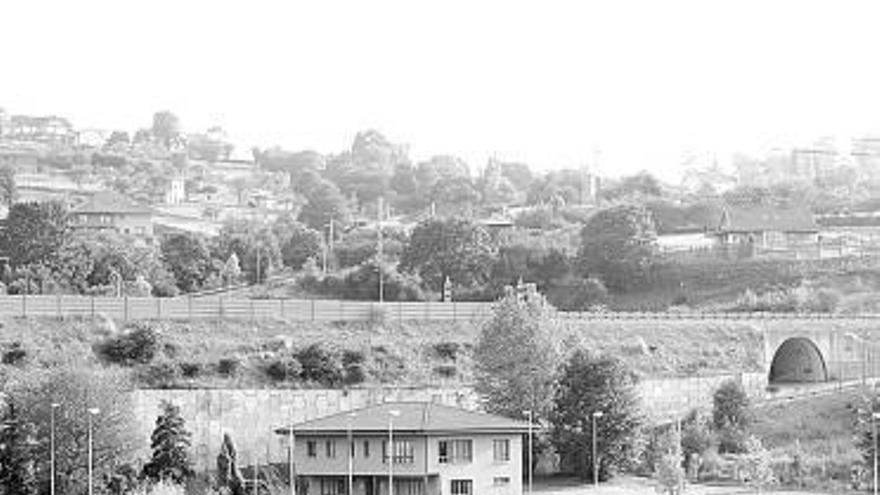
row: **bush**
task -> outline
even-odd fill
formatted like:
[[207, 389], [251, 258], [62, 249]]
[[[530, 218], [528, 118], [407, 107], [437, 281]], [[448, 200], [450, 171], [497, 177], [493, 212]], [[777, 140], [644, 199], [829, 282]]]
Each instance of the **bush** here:
[[455, 342], [442, 342], [434, 344], [433, 348], [438, 357], [446, 360], [455, 361], [459, 352], [461, 347], [459, 343]]
[[456, 364], [443, 364], [435, 367], [434, 372], [438, 375], [444, 378], [449, 379], [453, 378], [457, 375], [458, 371]]
[[715, 392], [713, 396], [713, 423], [716, 429], [721, 430], [728, 424], [741, 429], [746, 429], [750, 425], [752, 418], [749, 399], [741, 383], [733, 378], [724, 382]]
[[146, 365], [140, 368], [137, 373], [137, 380], [148, 388], [159, 389], [170, 389], [176, 387], [179, 376], [179, 367], [168, 361], [164, 361]]
[[99, 356], [112, 363], [124, 365], [143, 364], [148, 363], [153, 360], [160, 348], [160, 338], [158, 333], [151, 327], [145, 324], [138, 324], [120, 335], [110, 337], [98, 346]]
[[28, 355], [27, 351], [23, 348], [21, 343], [16, 341], [10, 344], [2, 353], [2, 364], [15, 366], [18, 365], [23, 364]]
[[365, 357], [363, 353], [359, 351], [345, 350], [342, 356], [342, 362], [344, 370], [344, 382], [349, 385], [361, 383], [366, 380], [366, 372], [364, 368]]
[[270, 363], [265, 367], [265, 373], [274, 381], [278, 382], [298, 379], [303, 371], [303, 368], [299, 361], [294, 357], [278, 358]]
[[225, 358], [221, 358], [218, 362], [217, 368], [220, 375], [226, 377], [231, 377], [236, 375], [240, 367], [240, 362], [237, 358], [231, 357], [227, 357]]
[[202, 366], [200, 363], [192, 362], [185, 362], [180, 364], [180, 371], [183, 377], [188, 378], [196, 378], [201, 374], [202, 370]]
[[562, 310], [569, 311], [584, 311], [589, 310], [596, 306], [606, 303], [608, 299], [608, 291], [601, 280], [594, 278], [587, 278], [578, 280], [564, 289], [564, 295], [553, 298], [558, 300], [551, 301], [555, 306]]
[[318, 344], [313, 344], [308, 347], [298, 352], [296, 357], [302, 366], [302, 371], [301, 375], [303, 379], [319, 383], [326, 386], [335, 386], [343, 381], [344, 371], [338, 355]]

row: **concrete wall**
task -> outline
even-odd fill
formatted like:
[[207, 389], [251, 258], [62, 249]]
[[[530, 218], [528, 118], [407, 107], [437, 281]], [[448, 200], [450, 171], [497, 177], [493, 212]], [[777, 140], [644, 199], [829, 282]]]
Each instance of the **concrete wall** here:
[[[337, 390], [144, 390], [136, 392], [134, 402], [141, 436], [144, 440], [144, 456], [163, 398], [178, 405], [192, 435], [192, 453], [198, 469], [213, 469], [224, 433], [230, 433], [244, 460], [282, 462], [287, 460], [287, 439], [273, 433], [275, 428], [385, 401], [431, 401], [472, 410], [478, 409], [478, 398], [472, 389], [463, 387], [458, 389], [430, 389], [400, 388]], [[662, 422], [683, 416], [696, 408], [711, 409], [713, 392], [727, 379], [739, 379], [752, 398], [763, 398], [767, 384], [767, 375], [763, 373], [743, 373], [702, 377], [693, 377], [643, 380], [638, 386], [643, 411], [650, 422]], [[370, 454], [381, 456], [379, 451]]]
[[192, 435], [192, 453], [198, 469], [213, 469], [224, 433], [230, 433], [246, 463], [255, 458], [263, 464], [267, 459], [280, 462], [287, 459], [287, 440], [273, 433], [275, 428], [313, 419], [334, 413], [388, 401], [431, 401], [472, 410], [477, 409], [476, 396], [470, 389], [446, 389], [385, 388], [381, 389], [329, 390], [143, 390], [135, 392], [134, 403], [146, 455], [150, 436], [163, 399], [169, 400], [178, 406]]

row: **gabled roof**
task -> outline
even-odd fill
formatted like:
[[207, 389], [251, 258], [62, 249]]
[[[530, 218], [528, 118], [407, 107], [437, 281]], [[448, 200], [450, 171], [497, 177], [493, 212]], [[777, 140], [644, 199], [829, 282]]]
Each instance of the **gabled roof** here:
[[722, 212], [719, 224], [719, 230], [729, 232], [746, 232], [769, 231], [792, 232], [815, 232], [819, 230], [811, 211], [805, 207], [789, 207], [785, 208], [764, 206], [747, 208], [726, 206]]
[[[448, 432], [525, 432], [528, 428], [528, 421], [514, 420], [500, 416], [471, 411], [429, 402], [390, 402], [335, 414], [293, 425], [294, 434], [343, 434], [347, 432], [350, 424], [351, 431], [355, 433], [376, 432], [387, 432], [392, 411], [399, 411], [399, 415], [393, 417], [393, 431], [426, 434]], [[288, 434], [289, 427], [275, 429], [278, 434]]]
[[113, 214], [136, 214], [149, 215], [153, 214], [153, 209], [139, 204], [129, 198], [114, 192], [103, 191], [96, 193], [83, 203], [73, 208], [72, 213]]

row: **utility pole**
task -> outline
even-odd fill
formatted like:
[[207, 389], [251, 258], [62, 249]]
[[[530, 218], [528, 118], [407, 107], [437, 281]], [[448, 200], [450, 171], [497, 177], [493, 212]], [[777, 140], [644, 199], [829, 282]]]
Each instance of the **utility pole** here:
[[378, 216], [377, 223], [378, 247], [377, 251], [378, 255], [377, 263], [379, 284], [379, 301], [380, 303], [384, 302], [384, 285], [382, 265], [383, 257], [383, 239], [382, 228], [383, 206], [383, 198], [381, 195], [378, 199]]

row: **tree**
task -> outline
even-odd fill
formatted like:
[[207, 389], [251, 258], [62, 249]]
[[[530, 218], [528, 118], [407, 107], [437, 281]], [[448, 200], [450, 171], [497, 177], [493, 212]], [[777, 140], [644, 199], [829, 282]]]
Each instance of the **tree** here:
[[161, 274], [162, 264], [157, 249], [152, 246], [139, 245], [133, 242], [131, 237], [112, 231], [78, 231], [67, 237], [63, 245], [58, 249], [52, 268], [58, 282], [79, 293], [86, 293], [90, 288], [113, 285], [115, 282], [136, 281], [140, 275], [154, 285], [158, 282], [156, 276]]
[[67, 225], [67, 216], [64, 206], [58, 202], [39, 203], [35, 202], [15, 203], [10, 209], [6, 223], [6, 227], [0, 234], [0, 249], [10, 257], [10, 261], [13, 266], [21, 266], [33, 263], [41, 263], [48, 264], [55, 256], [58, 249], [64, 242], [68, 232]]
[[151, 437], [152, 458], [144, 465], [143, 472], [144, 477], [154, 482], [165, 481], [171, 481], [177, 484], [183, 484], [195, 475], [188, 450], [190, 446], [190, 434], [185, 428], [185, 423], [180, 414], [179, 407], [168, 401], [162, 401], [162, 413], [157, 419], [155, 428]]
[[713, 396], [713, 424], [719, 436], [719, 444], [718, 449], [720, 453], [738, 453], [743, 451], [746, 447], [747, 438], [746, 434], [752, 418], [748, 396], [740, 383], [735, 380], [727, 380], [715, 392]]
[[37, 495], [37, 485], [35, 471], [34, 452], [37, 441], [35, 437], [33, 425], [25, 422], [19, 413], [13, 399], [6, 406], [0, 422], [0, 492], [9, 495]]
[[764, 447], [760, 439], [755, 436], [749, 436], [745, 445], [745, 453], [739, 458], [740, 466], [740, 474], [744, 482], [755, 490], [759, 495], [764, 487], [775, 482], [775, 477], [772, 469], [770, 453]]
[[749, 399], [741, 383], [734, 379], [726, 380], [713, 394], [713, 423], [716, 429], [720, 429], [724, 427], [726, 423], [745, 429], [750, 425], [752, 418]]
[[168, 110], [154, 113], [152, 127], [151, 129], [152, 133], [166, 148], [170, 148], [172, 143], [180, 134], [180, 122], [178, 117]]
[[532, 411], [535, 423], [545, 423], [549, 417], [554, 404], [556, 375], [561, 359], [559, 344], [556, 337], [558, 329], [551, 314], [553, 310], [539, 293], [529, 293], [523, 297], [510, 293], [495, 304], [491, 318], [482, 325], [474, 354], [476, 373], [476, 390], [484, 398], [487, 411], [513, 418], [521, 418], [524, 410]]
[[0, 204], [10, 207], [14, 204], [17, 198], [17, 190], [15, 176], [15, 171], [12, 167], [4, 166], [0, 168]]
[[161, 244], [161, 257], [173, 273], [177, 286], [184, 292], [193, 292], [202, 288], [212, 271], [211, 255], [206, 242], [200, 237], [188, 234], [175, 234], [164, 238]]
[[300, 269], [309, 258], [318, 259], [322, 253], [323, 245], [323, 241], [321, 233], [306, 226], [299, 223], [294, 223], [286, 232], [287, 238], [281, 248], [282, 261], [284, 265], [296, 269]]
[[[34, 371], [14, 377], [10, 387], [10, 395], [19, 405], [23, 421], [35, 425], [35, 438], [46, 439], [50, 437], [52, 403], [60, 404], [55, 411], [56, 467], [58, 493], [85, 493], [87, 484], [87, 458], [83, 454], [87, 449], [89, 408], [98, 407], [100, 412], [92, 417], [94, 477], [99, 480], [113, 472], [120, 465], [133, 462], [141, 442], [135, 418], [131, 384], [125, 372], [114, 369], [88, 369], [72, 364], [46, 370]], [[41, 485], [48, 485], [50, 470], [49, 442], [40, 442], [34, 447], [33, 456], [37, 463], [36, 470]]]
[[681, 436], [676, 428], [670, 428], [665, 433], [660, 444], [661, 451], [654, 464], [654, 477], [657, 482], [657, 491], [664, 494], [673, 495], [679, 494], [683, 491], [686, 478], [684, 470], [682, 466], [683, 457], [681, 441]]
[[592, 441], [592, 412], [602, 411], [603, 415], [597, 421], [597, 443], [599, 479], [606, 480], [616, 471], [630, 466], [637, 454], [638, 433], [641, 423], [635, 386], [636, 376], [619, 360], [611, 357], [594, 355], [578, 348], [563, 366], [554, 402], [555, 406], [550, 418], [552, 426], [551, 439], [559, 454], [573, 465], [575, 472], [584, 479], [589, 479], [593, 476]]
[[496, 255], [488, 234], [483, 228], [467, 220], [450, 218], [450, 219], [429, 219], [421, 222], [414, 229], [402, 255], [400, 265], [403, 270], [417, 273], [430, 289], [440, 291], [447, 276], [457, 287], [482, 287], [488, 280], [493, 260]]
[[307, 201], [300, 213], [299, 220], [315, 230], [322, 231], [330, 223], [331, 219], [339, 226], [348, 224], [351, 214], [349, 209], [348, 202], [339, 189], [334, 183], [318, 177], [310, 181], [311, 185], [303, 190]]
[[219, 488], [228, 490], [229, 495], [245, 495], [244, 480], [237, 463], [237, 451], [229, 433], [224, 433], [221, 451], [218, 455], [217, 460], [217, 483]]
[[235, 253], [240, 261], [242, 271], [251, 282], [263, 281], [273, 270], [281, 265], [281, 253], [278, 241], [270, 226], [258, 224], [243, 220], [230, 220], [224, 224], [217, 239], [216, 252], [216, 257], [220, 259], [227, 259], [231, 254]]
[[635, 175], [625, 177], [616, 185], [603, 190], [602, 195], [605, 199], [612, 200], [616, 200], [630, 198], [657, 197], [662, 196], [662, 190], [659, 181], [652, 175], [644, 170]]
[[221, 278], [227, 286], [236, 283], [241, 275], [241, 271], [239, 263], [239, 259], [236, 253], [232, 252], [227, 259], [220, 273]]
[[621, 205], [600, 211], [591, 217], [581, 231], [580, 269], [586, 277], [599, 275], [609, 289], [625, 291], [648, 281], [653, 257], [653, 246], [656, 240], [656, 233], [652, 219], [648, 211], [642, 206]]
[[122, 146], [126, 147], [130, 145], [131, 141], [127, 132], [119, 130], [116, 130], [111, 133], [109, 137], [105, 143], [105, 148], [113, 148], [118, 146]]

